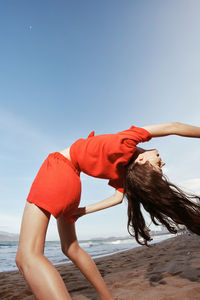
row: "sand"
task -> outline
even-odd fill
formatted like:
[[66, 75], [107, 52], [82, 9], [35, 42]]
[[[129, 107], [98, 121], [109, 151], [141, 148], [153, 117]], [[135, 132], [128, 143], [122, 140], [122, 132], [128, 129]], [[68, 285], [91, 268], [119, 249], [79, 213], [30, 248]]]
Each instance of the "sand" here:
[[[184, 300], [200, 300], [200, 237], [196, 235], [189, 236], [187, 235], [180, 235], [154, 245], [150, 248], [143, 246], [134, 249], [97, 259], [95, 261], [100, 271], [116, 300]], [[57, 267], [71, 295], [73, 300], [95, 300], [99, 299], [91, 285], [87, 281], [76, 267], [72, 264], [64, 264]], [[0, 300], [31, 300], [35, 299], [23, 278], [17, 270], [10, 272], [4, 272], [0, 273]]]

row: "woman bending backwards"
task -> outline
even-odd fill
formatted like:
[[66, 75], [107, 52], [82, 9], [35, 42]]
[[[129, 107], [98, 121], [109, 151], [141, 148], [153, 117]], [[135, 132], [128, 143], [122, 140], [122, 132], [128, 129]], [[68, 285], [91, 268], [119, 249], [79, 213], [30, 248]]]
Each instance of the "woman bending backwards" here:
[[[71, 259], [95, 288], [101, 300], [109, 300], [114, 299], [103, 280], [95, 264], [88, 254], [78, 245], [75, 229], [75, 222], [78, 217], [119, 204], [125, 195], [128, 201], [128, 231], [134, 235], [138, 243], [147, 245], [147, 242], [151, 239], [141, 212], [141, 204], [149, 214], [155, 225], [162, 224], [172, 233], [176, 233], [176, 224], [183, 224], [192, 232], [200, 235], [200, 197], [192, 195], [187, 195], [163, 176], [161, 168], [164, 164], [161, 159], [157, 150], [144, 150], [135, 146], [139, 143], [147, 141], [152, 138], [170, 135], [176, 135], [188, 137], [200, 138], [200, 127], [179, 123], [165, 123], [167, 124], [154, 125], [141, 128], [133, 126], [129, 129], [115, 134], [107, 134], [95, 136], [93, 131], [86, 139], [78, 139], [71, 147], [59, 152], [51, 153], [43, 163], [33, 183], [28, 196], [23, 216], [18, 251], [16, 257], [16, 264], [38, 300], [66, 300], [71, 298], [60, 275], [55, 268], [44, 255], [44, 248], [46, 233], [51, 214], [56, 218], [63, 253]], [[81, 194], [80, 171], [97, 178], [109, 179], [109, 184], [116, 190], [113, 196], [94, 204], [78, 208]]]

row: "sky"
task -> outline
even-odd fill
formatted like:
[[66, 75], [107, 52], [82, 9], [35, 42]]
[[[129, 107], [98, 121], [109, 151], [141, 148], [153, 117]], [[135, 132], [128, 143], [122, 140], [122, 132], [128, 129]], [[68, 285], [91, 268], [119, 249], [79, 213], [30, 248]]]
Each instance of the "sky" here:
[[[176, 121], [200, 126], [200, 7], [199, 0], [150, 0], [111, 0], [107, 1], [79, 0], [72, 1], [64, 0], [1, 0], [0, 5], [0, 37], [1, 41], [0, 60], [0, 189], [0, 231], [19, 233], [22, 214], [31, 185], [41, 165], [48, 154], [68, 147], [79, 138], [86, 138], [91, 131], [95, 130], [95, 134], [114, 133], [127, 129], [132, 125], [142, 126]], [[199, 166], [200, 140], [175, 136], [154, 139], [140, 146], [146, 149], [157, 148], [166, 166], [162, 169], [171, 181], [192, 192], [200, 193]], [[109, 209], [84, 216], [77, 221], [77, 234], [79, 239], [127, 235], [127, 204], [125, 199], [122, 204]], [[94, 178], [81, 174], [82, 188], [81, 207], [106, 198], [114, 193], [113, 189], [107, 185], [107, 181]], [[47, 240], [58, 239], [56, 220], [52, 215], [47, 234]], [[146, 214], [147, 226], [151, 222]], [[154, 230], [159, 228], [151, 226]]]

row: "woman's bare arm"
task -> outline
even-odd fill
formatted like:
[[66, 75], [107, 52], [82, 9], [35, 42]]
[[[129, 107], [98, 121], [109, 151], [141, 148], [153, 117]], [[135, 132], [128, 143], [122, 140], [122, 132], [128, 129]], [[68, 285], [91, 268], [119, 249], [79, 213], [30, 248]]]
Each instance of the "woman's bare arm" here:
[[116, 205], [122, 203], [123, 198], [124, 194], [116, 190], [114, 194], [111, 196], [103, 200], [90, 205], [86, 206], [85, 214], [88, 214], [94, 212], [111, 207]]
[[116, 190], [114, 194], [111, 196], [103, 200], [87, 206], [85, 207], [79, 207], [73, 216], [75, 219], [86, 214], [92, 213], [97, 211], [105, 209], [116, 205], [122, 203], [124, 195], [124, 194]]
[[142, 127], [145, 129], [150, 133], [152, 137], [160, 137], [170, 135], [177, 135], [187, 137], [200, 138], [200, 127], [195, 126], [187, 124], [185, 124], [177, 122], [170, 122], [172, 123], [168, 123], [153, 125]]

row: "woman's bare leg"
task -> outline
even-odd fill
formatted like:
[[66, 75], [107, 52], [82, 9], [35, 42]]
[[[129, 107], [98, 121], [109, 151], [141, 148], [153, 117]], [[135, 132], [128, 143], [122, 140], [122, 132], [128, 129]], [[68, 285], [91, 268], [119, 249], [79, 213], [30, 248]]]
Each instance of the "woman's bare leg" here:
[[16, 257], [16, 263], [18, 267], [21, 272], [35, 295], [36, 299], [41, 300], [45, 300], [49, 299], [54, 300], [70, 300], [71, 298], [60, 275], [54, 267], [48, 260], [44, 255], [44, 246], [46, 234], [47, 229], [50, 217], [50, 213], [42, 209], [31, 203], [27, 202], [25, 208], [21, 226], [20, 238], [19, 243], [18, 251]]
[[96, 290], [101, 300], [114, 300], [103, 279], [96, 266], [94, 262], [88, 254], [79, 246], [76, 235], [75, 228], [75, 224], [67, 224], [63, 217], [60, 217], [57, 221], [59, 236], [60, 234], [61, 245], [63, 253], [69, 257], [77, 266], [83, 274], [90, 282]]

